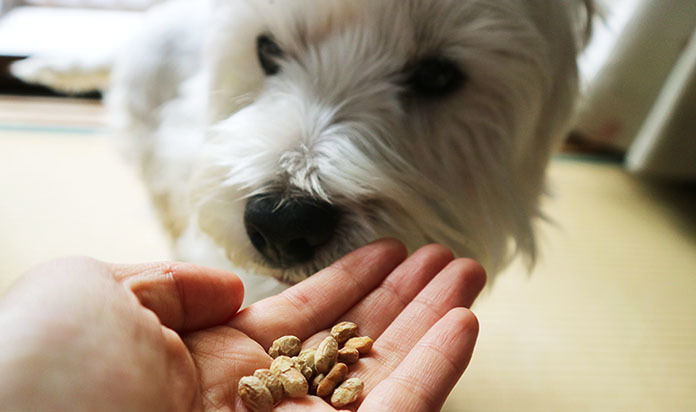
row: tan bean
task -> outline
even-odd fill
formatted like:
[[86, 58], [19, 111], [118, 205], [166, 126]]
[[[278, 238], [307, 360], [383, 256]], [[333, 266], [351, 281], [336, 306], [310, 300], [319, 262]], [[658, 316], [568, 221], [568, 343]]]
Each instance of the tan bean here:
[[272, 396], [274, 405], [282, 399], [284, 392], [283, 386], [277, 373], [273, 372], [269, 369], [260, 369], [255, 371], [253, 376], [256, 377], [264, 383], [264, 384], [269, 390]]
[[307, 381], [300, 371], [294, 368], [291, 368], [278, 375], [283, 387], [285, 394], [290, 397], [295, 398], [306, 396], [308, 393], [309, 386]]
[[363, 392], [364, 386], [363, 382], [358, 378], [350, 378], [345, 381], [337, 388], [336, 388], [331, 397], [331, 404], [338, 409], [356, 401]]
[[316, 351], [315, 360], [315, 367], [318, 373], [322, 373], [326, 374], [333, 366], [337, 360], [338, 352], [338, 343], [332, 336], [328, 336], [320, 343]]
[[360, 354], [358, 350], [354, 348], [350, 347], [344, 347], [338, 351], [338, 361], [350, 365], [355, 364], [359, 359]]
[[308, 367], [306, 360], [297, 356], [292, 358], [294, 364], [294, 368], [301, 372], [307, 381], [310, 382], [315, 370], [309, 366]]
[[274, 372], [281, 373], [286, 371], [294, 367], [294, 361], [289, 356], [281, 355], [273, 360], [269, 369]]
[[302, 350], [298, 356], [298, 358], [305, 361], [307, 365], [313, 368], [314, 368], [314, 363], [316, 350], [314, 349], [304, 349], [306, 350]]
[[354, 348], [358, 350], [361, 356], [369, 353], [372, 348], [373, 344], [373, 340], [371, 338], [364, 336], [366, 337], [355, 337], [350, 339], [345, 343], [344, 347], [350, 347]]
[[269, 347], [268, 353], [272, 358], [276, 358], [283, 355], [286, 356], [291, 357], [295, 356], [299, 354], [301, 349], [301, 343], [300, 339], [292, 335], [288, 335], [275, 340], [270, 348]]
[[252, 376], [247, 376], [239, 379], [238, 390], [238, 394], [246, 406], [254, 412], [268, 412], [272, 411], [274, 403], [272, 394], [266, 386], [259, 378]]
[[358, 336], [358, 327], [356, 323], [346, 321], [339, 323], [332, 327], [330, 333], [332, 337], [334, 337], [339, 345], [343, 344], [344, 342], [353, 337]]
[[344, 381], [346, 377], [348, 372], [348, 368], [346, 364], [342, 363], [336, 363], [330, 371], [326, 376], [319, 384], [316, 392], [317, 396], [324, 397], [330, 395], [339, 384]]

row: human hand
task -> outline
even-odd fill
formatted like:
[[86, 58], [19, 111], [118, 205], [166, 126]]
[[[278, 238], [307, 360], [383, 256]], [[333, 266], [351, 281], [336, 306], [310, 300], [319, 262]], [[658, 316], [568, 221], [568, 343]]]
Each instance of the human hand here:
[[[7, 372], [0, 376], [0, 404], [17, 406], [16, 410], [49, 410], [152, 411], [245, 410], [236, 394], [238, 379], [269, 366], [271, 359], [264, 350], [279, 336], [293, 334], [304, 340], [305, 347], [317, 344], [337, 320], [352, 320], [360, 325], [362, 334], [376, 338], [372, 353], [351, 368], [351, 376], [360, 376], [365, 381], [365, 396], [351, 408], [367, 411], [438, 411], [469, 361], [477, 334], [477, 319], [467, 310], [486, 281], [481, 267], [469, 260], [453, 260], [450, 252], [439, 246], [426, 246], [404, 261], [405, 251], [400, 243], [385, 239], [355, 251], [323, 271], [279, 295], [263, 300], [236, 314], [243, 295], [237, 278], [225, 272], [181, 264], [132, 265], [109, 265], [90, 260], [64, 261], [51, 269], [55, 276], [41, 275], [41, 267], [25, 278], [0, 305], [0, 330], [14, 330], [8, 337], [0, 337], [3, 348], [15, 348], [0, 354], [0, 367]], [[319, 397], [312, 396], [300, 399], [286, 399], [277, 406], [276, 411], [335, 410]]]

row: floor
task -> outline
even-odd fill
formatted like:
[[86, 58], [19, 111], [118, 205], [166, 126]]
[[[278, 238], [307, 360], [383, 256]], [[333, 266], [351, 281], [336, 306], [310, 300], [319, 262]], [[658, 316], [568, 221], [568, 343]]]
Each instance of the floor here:
[[[545, 209], [553, 221], [541, 227], [542, 257], [531, 276], [517, 263], [491, 283], [474, 308], [481, 322], [481, 333], [472, 364], [446, 404], [444, 412], [547, 411], [696, 411], [696, 189], [683, 186], [668, 186], [643, 182], [623, 172], [619, 164], [584, 155], [557, 155], [549, 171], [554, 194], [546, 202]], [[85, 254], [111, 261], [126, 262], [167, 259], [170, 255], [166, 236], [158, 226], [138, 178], [114, 149], [103, 129], [103, 110], [98, 103], [70, 100], [0, 98], [0, 249], [0, 293], [31, 264], [65, 254]]]

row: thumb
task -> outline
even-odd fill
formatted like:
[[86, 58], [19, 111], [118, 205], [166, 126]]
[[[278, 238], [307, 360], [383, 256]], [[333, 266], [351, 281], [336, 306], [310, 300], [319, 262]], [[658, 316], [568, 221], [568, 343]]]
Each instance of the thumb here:
[[237, 313], [243, 301], [244, 291], [241, 280], [231, 272], [184, 263], [164, 262], [158, 263], [127, 265], [112, 264], [111, 268], [115, 278], [134, 293], [142, 305], [153, 311], [159, 318], [162, 324], [178, 332], [188, 332], [224, 323]]

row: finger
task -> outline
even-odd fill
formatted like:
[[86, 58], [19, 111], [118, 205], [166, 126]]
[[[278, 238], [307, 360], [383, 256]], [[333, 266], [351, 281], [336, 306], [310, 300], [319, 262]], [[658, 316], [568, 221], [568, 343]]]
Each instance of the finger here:
[[379, 382], [404, 359], [413, 346], [419, 341], [434, 324], [453, 308], [470, 306], [485, 284], [485, 273], [482, 267], [474, 261], [469, 259], [456, 259], [448, 264], [404, 310], [379, 338], [375, 340], [372, 355], [362, 362], [357, 370], [366, 376], [366, 382]]
[[278, 295], [259, 302], [245, 309], [232, 319], [230, 326], [241, 330], [267, 348], [279, 335], [294, 335], [303, 340], [317, 331], [330, 327], [335, 319], [352, 307], [377, 286], [406, 257], [406, 250], [402, 243], [392, 239], [383, 239], [356, 250], [322, 271]]
[[479, 328], [477, 319], [468, 309], [456, 308], [451, 310], [431, 328], [390, 375], [370, 391], [358, 411], [384, 411], [427, 412], [440, 410], [446, 399], [468, 365], [472, 355]]
[[[453, 258], [452, 252], [443, 246], [435, 244], [421, 247], [395, 269], [383, 282], [364, 299], [335, 321], [349, 320], [360, 325], [360, 334], [375, 339], [380, 336], [383, 332], [410, 302]], [[327, 335], [329, 331], [322, 331], [309, 338], [304, 344], [308, 347], [317, 346], [322, 339]]]
[[230, 272], [183, 263], [155, 263], [153, 264], [125, 265], [112, 265], [112, 271], [117, 279], [134, 293], [142, 305], [153, 311], [159, 318], [162, 324], [178, 332], [191, 331], [224, 323], [238, 311], [243, 299], [243, 286], [239, 278]]
[[[350, 320], [360, 325], [360, 333], [375, 339], [380, 336], [383, 332], [403, 310], [418, 294], [453, 258], [452, 251], [440, 245], [428, 245], [418, 250], [398, 267], [393, 273], [386, 278], [383, 283], [361, 302], [341, 317]], [[379, 316], [375, 316], [378, 312]]]

